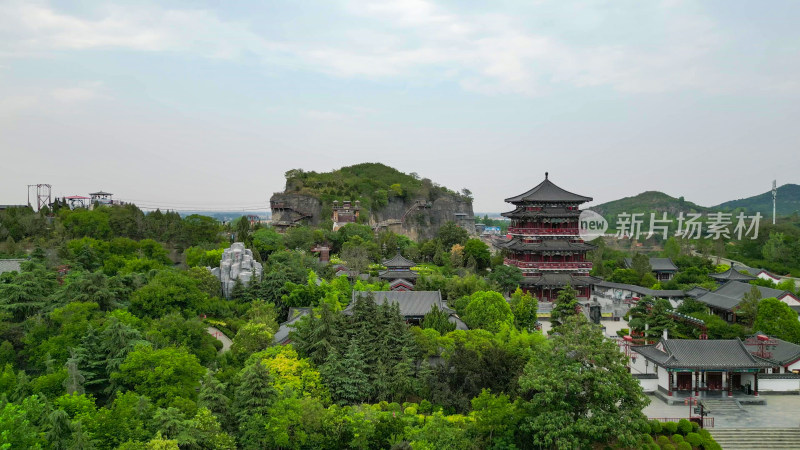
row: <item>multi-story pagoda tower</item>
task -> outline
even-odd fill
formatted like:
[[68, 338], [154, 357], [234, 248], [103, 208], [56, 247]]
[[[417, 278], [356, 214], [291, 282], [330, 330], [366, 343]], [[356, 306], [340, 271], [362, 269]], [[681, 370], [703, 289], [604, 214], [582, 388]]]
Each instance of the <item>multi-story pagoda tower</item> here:
[[584, 242], [579, 235], [579, 227], [580, 205], [593, 199], [566, 191], [551, 182], [545, 172], [545, 181], [523, 194], [504, 200], [515, 205], [515, 210], [501, 214], [511, 219], [509, 230], [511, 239], [498, 245], [505, 253], [505, 265], [515, 265], [523, 271], [524, 279], [520, 288], [534, 295], [541, 301], [552, 301], [557, 297], [560, 290], [569, 284], [578, 292], [578, 298], [588, 299], [591, 295], [592, 285], [600, 279], [588, 276], [593, 264], [586, 259], [586, 252], [596, 247]]

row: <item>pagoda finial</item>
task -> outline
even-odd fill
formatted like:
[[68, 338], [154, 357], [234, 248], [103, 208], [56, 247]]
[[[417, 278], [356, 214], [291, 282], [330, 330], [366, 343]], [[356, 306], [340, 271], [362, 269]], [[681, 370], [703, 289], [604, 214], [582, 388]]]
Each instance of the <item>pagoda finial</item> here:
[[547, 181], [548, 177], [549, 173], [547, 172], [545, 172], [545, 177]]

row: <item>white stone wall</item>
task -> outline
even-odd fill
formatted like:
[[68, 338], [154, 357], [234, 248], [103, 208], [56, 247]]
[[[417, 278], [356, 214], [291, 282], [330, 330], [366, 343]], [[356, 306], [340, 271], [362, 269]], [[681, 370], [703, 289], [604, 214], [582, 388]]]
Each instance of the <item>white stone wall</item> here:
[[759, 392], [795, 392], [800, 391], [800, 379], [767, 379], [759, 378]]

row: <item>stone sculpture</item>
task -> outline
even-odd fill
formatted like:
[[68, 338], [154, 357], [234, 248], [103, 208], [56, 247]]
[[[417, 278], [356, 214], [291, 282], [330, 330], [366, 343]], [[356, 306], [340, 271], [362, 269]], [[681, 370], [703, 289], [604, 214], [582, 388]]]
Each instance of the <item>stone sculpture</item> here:
[[230, 298], [232, 292], [237, 280], [239, 280], [246, 287], [252, 279], [260, 280], [262, 275], [263, 268], [261, 264], [253, 259], [253, 254], [251, 250], [245, 248], [244, 244], [240, 242], [234, 242], [230, 248], [224, 250], [219, 267], [210, 269], [211, 273], [217, 277], [221, 283], [223, 294], [226, 298]]

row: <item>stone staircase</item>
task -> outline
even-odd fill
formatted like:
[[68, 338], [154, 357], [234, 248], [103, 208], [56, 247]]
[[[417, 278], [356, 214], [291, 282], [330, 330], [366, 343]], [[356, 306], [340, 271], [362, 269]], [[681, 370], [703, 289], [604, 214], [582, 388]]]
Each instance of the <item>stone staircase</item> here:
[[716, 441], [724, 450], [733, 449], [747, 449], [751, 450], [768, 449], [797, 449], [800, 445], [800, 428], [713, 428], [708, 430]]
[[705, 408], [706, 412], [713, 416], [719, 415], [745, 413], [739, 402], [732, 398], [730, 399], [704, 399], [702, 402]]

